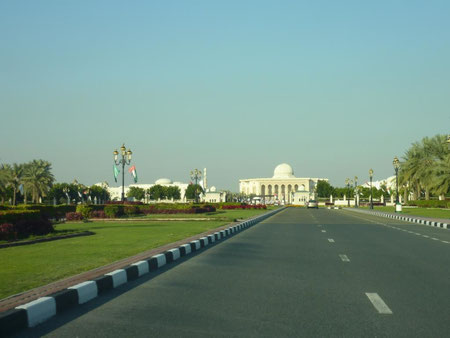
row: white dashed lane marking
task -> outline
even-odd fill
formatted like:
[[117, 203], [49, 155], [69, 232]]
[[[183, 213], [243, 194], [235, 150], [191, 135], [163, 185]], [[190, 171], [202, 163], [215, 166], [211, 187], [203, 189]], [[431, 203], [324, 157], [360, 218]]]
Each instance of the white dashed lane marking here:
[[380, 314], [392, 314], [392, 312], [391, 310], [381, 298], [377, 293], [365, 293], [373, 305]]
[[347, 255], [343, 254], [339, 254], [339, 256], [343, 262], [350, 262], [349, 257], [348, 259]]
[[326, 233], [326, 230], [321, 230], [322, 233]]
[[328, 241], [331, 243], [334, 243], [335, 242], [334, 239], [330, 239], [329, 237]]

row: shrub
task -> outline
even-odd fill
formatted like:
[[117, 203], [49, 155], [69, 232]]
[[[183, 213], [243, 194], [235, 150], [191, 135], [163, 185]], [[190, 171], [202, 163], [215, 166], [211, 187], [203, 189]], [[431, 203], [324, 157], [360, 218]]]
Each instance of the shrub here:
[[69, 221], [81, 221], [83, 218], [82, 214], [77, 212], [70, 212], [66, 213], [66, 220]]
[[17, 209], [13, 210], [8, 210], [0, 211], [0, 223], [10, 223], [14, 224], [18, 221], [21, 220], [25, 220], [40, 219], [41, 217], [40, 211], [36, 210], [24, 210]]
[[106, 215], [104, 211], [102, 210], [96, 210], [98, 211], [94, 211], [91, 213], [91, 217], [94, 218], [106, 218]]
[[44, 235], [54, 231], [53, 225], [49, 220], [44, 218], [28, 220], [21, 220], [16, 223], [15, 226], [17, 230], [20, 237], [27, 237], [30, 235]]
[[8, 240], [8, 241], [17, 239], [17, 231], [14, 225], [10, 223], [4, 223], [0, 225], [0, 240]]
[[132, 205], [125, 205], [124, 208], [124, 212], [127, 217], [133, 216], [137, 214], [141, 213], [139, 207]]
[[77, 205], [76, 210], [76, 212], [81, 214], [83, 218], [84, 219], [88, 219], [90, 216], [92, 212], [92, 207], [91, 207], [87, 205], [79, 204], [81, 205]]
[[123, 205], [115, 204], [107, 204], [104, 209], [105, 215], [109, 218], [116, 218], [122, 216], [124, 212], [124, 207]]
[[407, 200], [406, 205], [411, 206], [415, 206], [425, 208], [450, 208], [450, 201], [448, 200], [415, 200], [413, 201], [408, 201]]

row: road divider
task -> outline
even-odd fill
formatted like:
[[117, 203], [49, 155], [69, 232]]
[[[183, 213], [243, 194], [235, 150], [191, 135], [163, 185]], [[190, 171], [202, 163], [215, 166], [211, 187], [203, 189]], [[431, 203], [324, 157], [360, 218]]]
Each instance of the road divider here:
[[69, 287], [48, 296], [37, 299], [0, 314], [0, 336], [6, 336], [25, 328], [29, 327], [33, 327], [49, 319], [57, 314], [96, 298], [99, 294], [120, 286], [158, 269], [179, 259], [179, 258], [200, 250], [211, 244], [223, 239], [248, 228], [285, 209], [286, 208], [279, 208], [219, 231], [211, 235], [206, 236], [174, 248], [170, 249], [165, 252], [134, 263], [126, 267], [108, 273], [91, 281], [86, 281]]

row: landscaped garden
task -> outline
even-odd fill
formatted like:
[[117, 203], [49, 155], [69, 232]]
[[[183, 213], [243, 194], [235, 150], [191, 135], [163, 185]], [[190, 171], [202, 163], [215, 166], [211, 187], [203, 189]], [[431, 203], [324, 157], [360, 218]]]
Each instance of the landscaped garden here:
[[[86, 271], [93, 269], [136, 254], [148, 250], [225, 225], [237, 219], [245, 219], [266, 212], [264, 208], [247, 209], [236, 208], [231, 210], [221, 209], [201, 213], [151, 214], [152, 213], [132, 215], [123, 214], [116, 219], [102, 220], [77, 221], [53, 224], [52, 229], [48, 234], [31, 235], [35, 238], [87, 231], [94, 232], [93, 236], [77, 237], [53, 241], [0, 249], [0, 274], [1, 278], [0, 289], [0, 299]], [[195, 220], [163, 221], [155, 218], [199, 218]], [[94, 205], [92, 209], [100, 207]]]

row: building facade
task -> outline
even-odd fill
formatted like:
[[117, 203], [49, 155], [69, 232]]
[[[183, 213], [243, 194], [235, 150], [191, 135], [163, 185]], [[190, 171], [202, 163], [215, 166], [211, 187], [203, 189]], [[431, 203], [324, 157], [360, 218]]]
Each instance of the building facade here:
[[255, 195], [260, 198], [264, 203], [297, 204], [304, 204], [304, 200], [315, 199], [315, 188], [319, 180], [329, 181], [325, 178], [299, 178], [295, 177], [292, 167], [288, 164], [282, 163], [275, 168], [273, 176], [270, 178], [264, 178], [242, 179], [239, 182], [239, 192], [248, 195]]

